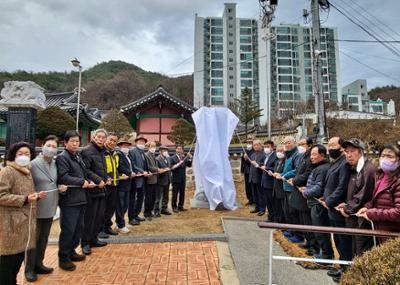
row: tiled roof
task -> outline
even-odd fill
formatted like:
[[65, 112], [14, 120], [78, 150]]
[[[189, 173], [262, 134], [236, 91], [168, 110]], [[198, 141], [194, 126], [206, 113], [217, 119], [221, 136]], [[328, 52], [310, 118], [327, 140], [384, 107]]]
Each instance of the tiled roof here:
[[[62, 92], [58, 93], [49, 93], [45, 94], [46, 98], [45, 103], [46, 107], [58, 106], [63, 110], [71, 113], [74, 117], [76, 111], [77, 103], [77, 94], [74, 92]], [[80, 109], [83, 114], [87, 116], [87, 119], [93, 123], [98, 124], [101, 122], [101, 118], [99, 112], [97, 108], [91, 108], [85, 103], [80, 103]], [[7, 108], [0, 108], [0, 115], [7, 115]]]
[[76, 103], [77, 101], [77, 94], [74, 92], [64, 92], [60, 93], [49, 93], [45, 95], [46, 97], [46, 103], [45, 101], [46, 107], [54, 106], [58, 106], [60, 107], [69, 103]]
[[143, 106], [152, 103], [160, 98], [162, 98], [166, 101], [188, 112], [192, 113], [196, 111], [196, 108], [187, 103], [180, 99], [172, 95], [167, 92], [160, 86], [157, 90], [139, 99], [121, 107], [121, 112], [124, 113], [134, 111]]

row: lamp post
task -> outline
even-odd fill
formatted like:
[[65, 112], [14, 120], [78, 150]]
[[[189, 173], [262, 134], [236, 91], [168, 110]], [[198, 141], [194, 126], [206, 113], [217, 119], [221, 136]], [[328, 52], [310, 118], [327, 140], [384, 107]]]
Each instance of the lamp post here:
[[76, 131], [79, 131], [79, 114], [80, 102], [81, 84], [81, 80], [82, 66], [80, 65], [80, 61], [76, 58], [74, 58], [71, 62], [74, 67], [78, 67], [79, 73], [78, 86], [77, 103], [76, 120]]

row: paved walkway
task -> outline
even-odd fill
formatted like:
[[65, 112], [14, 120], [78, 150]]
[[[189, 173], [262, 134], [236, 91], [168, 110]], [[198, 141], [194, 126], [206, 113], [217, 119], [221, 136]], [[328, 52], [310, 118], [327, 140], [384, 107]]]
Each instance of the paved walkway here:
[[[126, 284], [167, 285], [220, 285], [219, 276], [219, 261], [215, 241], [206, 241], [204, 242], [177, 242], [155, 243], [111, 244], [101, 248], [94, 248], [92, 254], [82, 262], [76, 262], [77, 268], [74, 272], [63, 271], [58, 267], [57, 246], [49, 246], [46, 253], [45, 265], [56, 268], [51, 275], [39, 275], [38, 282], [28, 284], [52, 285], [65, 284]], [[17, 281], [22, 285], [22, 268]]]
[[[246, 221], [223, 219], [225, 232], [228, 236], [229, 246], [236, 269], [240, 280], [240, 284], [247, 285], [261, 285], [268, 284], [268, 267], [269, 263], [268, 259], [269, 249], [269, 234], [270, 230], [264, 229], [260, 229], [255, 221]], [[326, 275], [326, 270], [308, 270], [292, 262], [273, 260], [272, 283], [279, 285], [284, 285], [288, 284], [293, 285], [333, 285], [335, 284], [330, 277]], [[273, 245], [273, 255], [287, 256], [281, 247], [274, 240]]]

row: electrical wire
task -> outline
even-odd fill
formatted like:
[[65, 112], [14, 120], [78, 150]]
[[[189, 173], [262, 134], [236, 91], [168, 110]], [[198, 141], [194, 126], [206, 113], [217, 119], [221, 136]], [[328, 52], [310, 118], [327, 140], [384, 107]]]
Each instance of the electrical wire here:
[[[346, 18], [354, 24], [360, 28], [369, 35], [379, 42], [397, 56], [399, 56], [400, 58], [400, 53], [398, 52], [390, 46], [383, 42], [372, 32], [368, 30], [368, 29], [364, 27], [362, 22], [353, 15], [352, 17], [347, 14], [348, 12], [346, 13], [336, 6], [338, 4], [333, 4], [329, 1], [331, 6]], [[354, 19], [358, 20], [359, 22], [356, 22]], [[360, 22], [362, 23], [360, 25], [359, 21]]]
[[[349, 5], [347, 6], [355, 12], [360, 14], [359, 15], [366, 20], [366, 22], [371, 24], [371, 26], [368, 26], [368, 25], [364, 23], [364, 25], [368, 27], [369, 29], [373, 31], [375, 29], [374, 28], [378, 30], [376, 34], [377, 36], [382, 34], [387, 36], [389, 38], [396, 41], [396, 39], [384, 29], [381, 28], [380, 25], [375, 22], [372, 21], [372, 17], [367, 17], [362, 13], [359, 13], [359, 12], [359, 9], [356, 7], [355, 9], [352, 5], [352, 2], [346, 2], [343, 0], [338, 0], [340, 1], [345, 5]], [[400, 50], [392, 44], [390, 42], [388, 45], [390, 46], [399, 53], [400, 53]], [[362, 7], [357, 4], [359, 6], [358, 7], [362, 8]], [[359, 21], [361, 22], [362, 21], [358, 18]], [[382, 35], [381, 38], [383, 39]], [[364, 11], [366, 11], [365, 8]]]
[[384, 76], [385, 77], [390, 79], [396, 82], [396, 83], [400, 83], [400, 80], [380, 71], [364, 63], [357, 59], [342, 51], [339, 52], [341, 53], [355, 61], [364, 66]]

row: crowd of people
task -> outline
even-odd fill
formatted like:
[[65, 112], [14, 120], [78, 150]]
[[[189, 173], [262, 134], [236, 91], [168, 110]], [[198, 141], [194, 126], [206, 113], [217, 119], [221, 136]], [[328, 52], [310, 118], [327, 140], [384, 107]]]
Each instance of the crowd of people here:
[[[263, 143], [259, 140], [249, 140], [242, 158], [242, 171], [245, 177], [245, 187], [248, 205], [255, 205], [251, 212], [261, 216], [268, 213], [267, 221], [291, 224], [372, 229], [400, 232], [400, 149], [394, 145], [386, 145], [380, 153], [378, 169], [366, 156], [364, 143], [358, 139], [343, 140], [339, 137], [331, 137], [327, 146], [316, 144], [309, 138], [303, 138], [297, 142], [291, 135], [284, 139], [283, 144], [275, 147], [273, 140]], [[307, 250], [307, 254], [319, 259], [334, 259], [333, 245], [330, 234], [326, 234], [290, 231], [283, 231], [284, 236], [292, 242], [298, 244]], [[353, 236], [334, 233], [333, 241], [339, 254], [339, 260], [351, 261], [353, 257], [361, 254], [373, 246], [373, 238], [369, 236]], [[326, 273], [336, 282], [340, 281], [341, 275], [346, 269], [346, 265], [340, 268], [330, 270]], [[381, 243], [384, 239], [380, 238], [377, 242]]]
[[[174, 213], [184, 212], [186, 168], [192, 165], [192, 154], [184, 154], [183, 146], [176, 146], [174, 155], [170, 156], [170, 150], [164, 145], [160, 146], [142, 136], [136, 137], [134, 148], [130, 141], [103, 129], [95, 130], [90, 143], [81, 149], [81, 135], [76, 131], [67, 131], [63, 139], [64, 151], [57, 154], [58, 137], [50, 135], [43, 140], [42, 151], [36, 158], [34, 147], [22, 141], [13, 145], [8, 150], [5, 167], [0, 171], [0, 274], [2, 284], [16, 284], [16, 276], [25, 260], [25, 279], [31, 282], [37, 280], [37, 274], [50, 274], [54, 269], [43, 264], [48, 238], [57, 206], [60, 210], [60, 228], [58, 257], [60, 268], [69, 271], [76, 270], [75, 262], [83, 261], [92, 252], [92, 248], [105, 246], [110, 235], [126, 234], [131, 231], [126, 225], [137, 226], [143, 222]], [[309, 137], [297, 141], [289, 135], [281, 144], [276, 146], [273, 141], [248, 140], [241, 166], [245, 181], [245, 190], [249, 205], [255, 205], [251, 212], [260, 216], [268, 215], [267, 221], [292, 224], [400, 231], [400, 151], [396, 145], [388, 145], [380, 152], [378, 168], [365, 156], [365, 144], [358, 139], [343, 140], [339, 137], [331, 137], [327, 146], [316, 144]], [[291, 242], [296, 243], [307, 250], [307, 254], [319, 259], [334, 259], [333, 242], [338, 252], [340, 260], [349, 261], [372, 247], [374, 242], [372, 237], [335, 234], [332, 242], [330, 234], [288, 231], [282, 232]], [[326, 272], [336, 281], [340, 281], [341, 274], [346, 270], [346, 266]], [[172, 183], [172, 201], [169, 203], [169, 190]], [[381, 243], [385, 239], [379, 238], [376, 242]], [[76, 250], [80, 245], [82, 254]], [[112, 218], [115, 214], [115, 226]]]
[[[30, 282], [37, 281], [37, 274], [50, 274], [54, 269], [44, 265], [43, 261], [52, 223], [58, 206], [60, 210], [60, 231], [58, 249], [59, 268], [69, 271], [76, 270], [75, 262], [85, 261], [86, 255], [91, 255], [93, 247], [102, 247], [107, 245], [106, 239], [111, 235], [126, 234], [130, 232], [125, 220], [127, 213], [129, 225], [135, 226], [163, 215], [169, 215], [186, 211], [184, 207], [186, 178], [186, 168], [191, 166], [191, 154], [184, 154], [183, 145], [176, 146], [174, 155], [169, 156], [170, 149], [162, 145], [157, 148], [156, 142], [148, 142], [144, 136], [136, 136], [134, 148], [131, 142], [103, 129], [98, 129], [93, 134], [91, 142], [81, 149], [81, 137], [77, 131], [67, 131], [63, 137], [64, 147], [63, 153], [57, 154], [58, 140], [56, 136], [48, 136], [43, 141], [42, 151], [36, 158], [34, 149], [29, 143], [21, 142], [10, 146], [7, 154], [5, 166], [0, 172], [0, 257], [0, 268], [1, 284], [16, 284], [16, 278], [22, 264], [25, 260], [25, 279]], [[172, 183], [172, 213], [169, 209], [169, 190]], [[80, 245], [82, 249], [82, 255], [76, 251]], [[115, 214], [114, 228], [112, 218]]]

